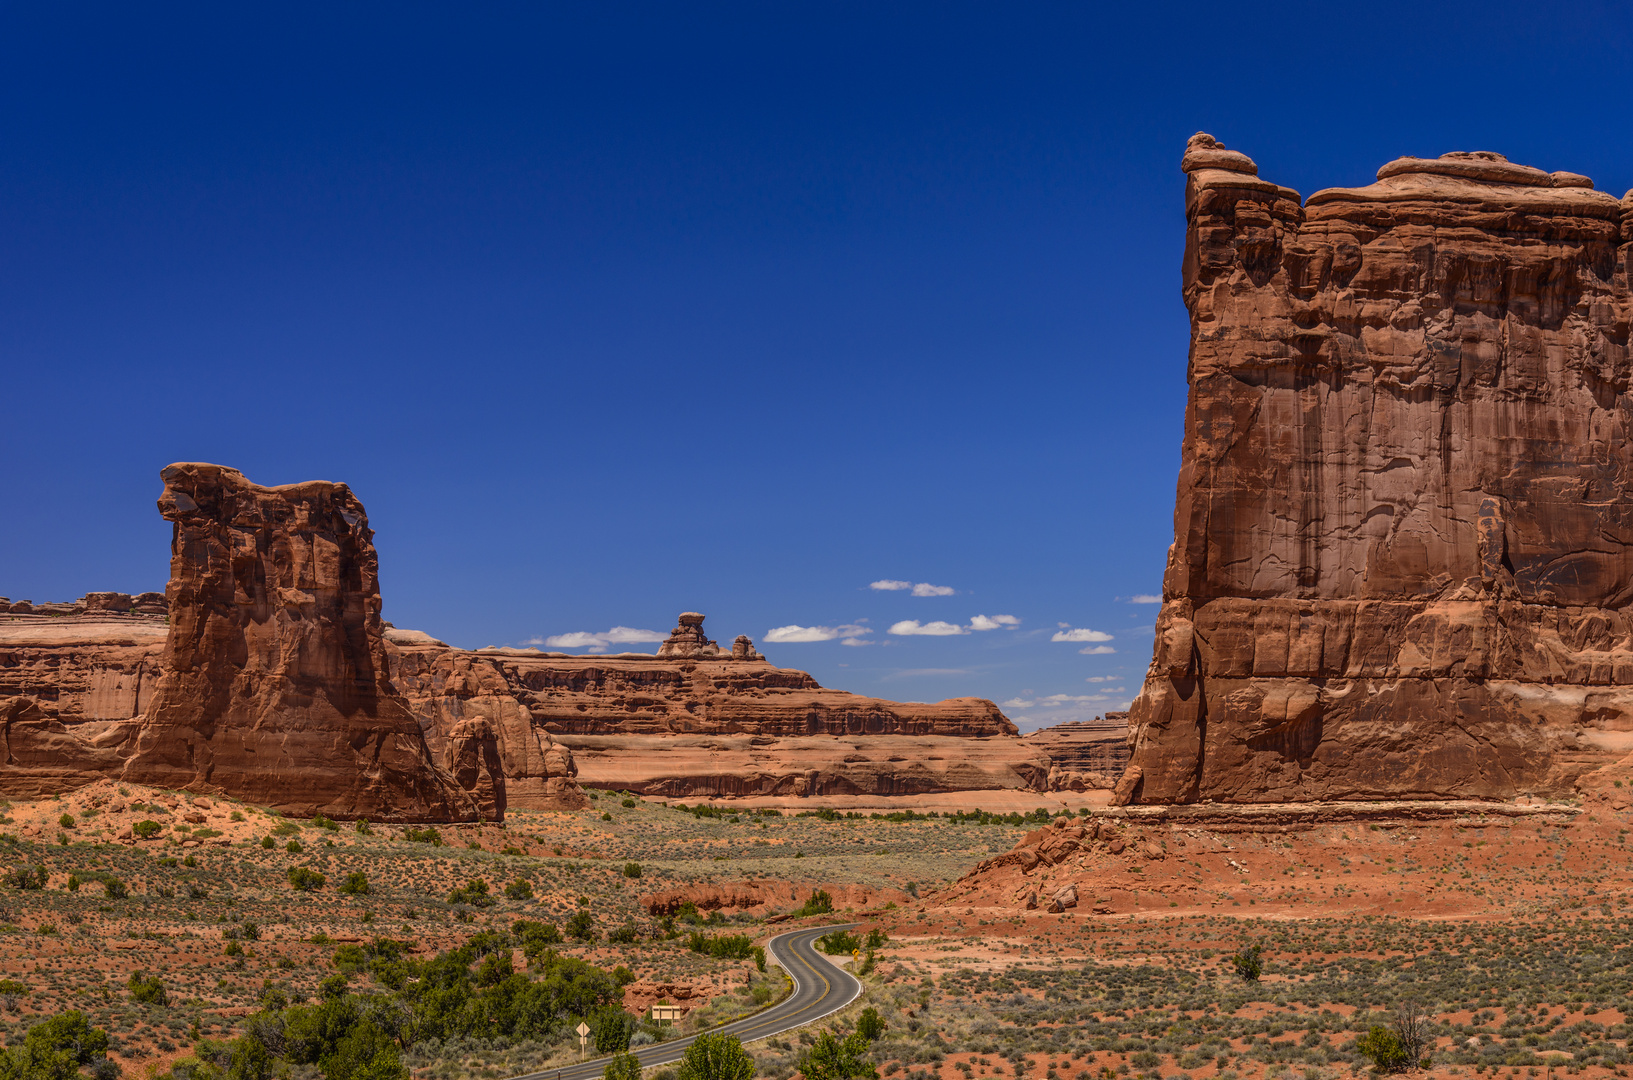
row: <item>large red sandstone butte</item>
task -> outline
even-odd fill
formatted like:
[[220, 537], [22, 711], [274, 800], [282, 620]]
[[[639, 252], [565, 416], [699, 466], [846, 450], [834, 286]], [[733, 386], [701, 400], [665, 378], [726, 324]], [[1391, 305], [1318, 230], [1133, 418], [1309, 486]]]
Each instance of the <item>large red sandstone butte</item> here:
[[1389, 162], [1371, 186], [1322, 190], [1309, 198], [1260, 178], [1252, 160], [1198, 134], [1184, 154], [1188, 231], [1182, 286], [1191, 321], [1190, 383], [1175, 520], [1152, 666], [1131, 712], [1132, 763], [1117, 792], [1120, 802], [1256, 802], [1370, 798], [1487, 798], [1569, 794], [1581, 773], [1633, 750], [1633, 448], [1629, 441], [1633, 193], [1619, 201], [1579, 175], [1528, 168], [1487, 152]]
[[33, 796], [67, 790], [104, 776], [167, 787], [220, 792], [294, 813], [383, 820], [467, 820], [500, 812], [437, 767], [419, 726], [389, 681], [372, 534], [362, 505], [343, 484], [316, 482], [269, 488], [253, 484], [235, 470], [208, 464], [175, 464], [164, 469], [160, 512], [174, 524], [166, 631], [158, 620], [115, 616], [9, 617], [0, 634], [0, 704], [6, 767], [0, 770], [0, 795]]

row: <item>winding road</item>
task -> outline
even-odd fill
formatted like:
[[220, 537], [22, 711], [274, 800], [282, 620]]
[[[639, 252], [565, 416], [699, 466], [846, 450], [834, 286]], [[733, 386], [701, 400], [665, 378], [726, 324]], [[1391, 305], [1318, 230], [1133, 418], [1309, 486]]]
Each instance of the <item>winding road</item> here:
[[[833, 930], [849, 928], [856, 923], [797, 930], [778, 935], [768, 942], [768, 955], [787, 971], [796, 987], [785, 1001], [753, 1015], [708, 1031], [736, 1035], [744, 1044], [782, 1033], [826, 1017], [848, 1005], [861, 994], [861, 982], [813, 948], [815, 939]], [[525, 1074], [512, 1080], [600, 1080], [610, 1056], [603, 1056], [560, 1068]], [[632, 1048], [643, 1068], [678, 1062], [698, 1035]]]

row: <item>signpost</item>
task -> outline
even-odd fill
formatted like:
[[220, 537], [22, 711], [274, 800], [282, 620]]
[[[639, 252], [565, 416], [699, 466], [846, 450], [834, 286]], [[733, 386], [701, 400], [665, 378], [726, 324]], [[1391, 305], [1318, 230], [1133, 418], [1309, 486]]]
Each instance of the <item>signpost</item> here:
[[580, 1038], [581, 1046], [581, 1053], [587, 1053], [587, 1041], [590, 1030], [587, 1024], [581, 1021], [579, 1025], [575, 1029]]

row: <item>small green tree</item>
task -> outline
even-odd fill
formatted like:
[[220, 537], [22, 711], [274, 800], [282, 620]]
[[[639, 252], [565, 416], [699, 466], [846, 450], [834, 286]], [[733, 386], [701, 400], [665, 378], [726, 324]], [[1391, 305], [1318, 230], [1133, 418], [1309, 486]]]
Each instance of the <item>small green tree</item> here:
[[1232, 962], [1236, 972], [1244, 981], [1253, 982], [1259, 980], [1263, 972], [1262, 948], [1259, 944], [1248, 947], [1243, 947], [1239, 952], [1232, 956]]
[[270, 850], [274, 848], [275, 842], [272, 836], [269, 835], [262, 838], [259, 845], [266, 850]]
[[603, 1080], [641, 1080], [642, 1067], [638, 1058], [634, 1053], [617, 1053], [608, 1063], [604, 1071]]
[[1373, 1062], [1374, 1068], [1378, 1073], [1392, 1073], [1401, 1071], [1407, 1067], [1410, 1061], [1405, 1049], [1394, 1032], [1382, 1025], [1373, 1025], [1368, 1031], [1357, 1039], [1356, 1049]]
[[13, 887], [22, 890], [36, 890], [43, 889], [49, 876], [48, 869], [43, 865], [31, 866], [23, 865], [14, 868], [7, 873], [7, 883]]
[[832, 1031], [825, 1031], [818, 1036], [814, 1045], [800, 1059], [799, 1068], [806, 1080], [877, 1080], [878, 1071], [868, 1059], [869, 1041], [858, 1031], [841, 1041]]
[[149, 839], [157, 835], [163, 830], [163, 826], [160, 822], [153, 820], [141, 820], [132, 825], [133, 834], [139, 839]]
[[158, 976], [147, 976], [143, 970], [136, 970], [130, 976], [127, 984], [132, 1000], [140, 1003], [161, 1006], [167, 1005], [168, 997], [165, 985]]
[[642, 877], [642, 867], [640, 863], [634, 862], [629, 862], [624, 865], [623, 874], [626, 878], [633, 879], [638, 879]]
[[799, 917], [831, 913], [833, 909], [831, 896], [825, 890], [814, 890], [802, 908], [793, 913]]
[[596, 1012], [589, 1020], [597, 1053], [610, 1053], [627, 1051], [635, 1028], [635, 1019], [620, 1007], [609, 1007]]
[[870, 1006], [861, 1012], [856, 1025], [856, 1033], [870, 1042], [876, 1041], [883, 1035], [888, 1027], [876, 1008]]
[[754, 1059], [742, 1046], [738, 1038], [727, 1034], [706, 1032], [697, 1036], [679, 1063], [677, 1080], [752, 1080], [755, 1068]]
[[20, 1046], [16, 1044], [0, 1061], [0, 1073], [29, 1080], [70, 1080], [78, 1076], [80, 1066], [90, 1064], [97, 1073], [96, 1066], [105, 1060], [109, 1039], [104, 1029], [91, 1027], [82, 1012], [69, 1011], [42, 1022], [29, 1029]]
[[370, 895], [371, 889], [366, 873], [358, 871], [349, 873], [338, 888], [338, 892], [343, 895]]
[[595, 939], [596, 933], [593, 915], [586, 909], [579, 909], [566, 921], [566, 932], [568, 936], [576, 940], [585, 941], [591, 941]]
[[288, 879], [291, 886], [297, 891], [314, 891], [321, 890], [326, 883], [325, 875], [305, 867], [293, 867], [288, 872]]
[[452, 904], [467, 904], [480, 907], [492, 906], [496, 900], [489, 895], [489, 885], [485, 879], [471, 879], [463, 886], [451, 891], [447, 901]]
[[515, 901], [525, 901], [533, 898], [534, 892], [531, 882], [520, 878], [505, 887], [505, 894], [508, 899]]
[[128, 886], [121, 880], [111, 875], [104, 875], [100, 878], [104, 888], [105, 897], [109, 899], [122, 899], [128, 895]]
[[76, 820], [71, 814], [65, 813], [60, 816], [58, 822], [59, 826], [65, 829], [73, 829], [76, 825]]

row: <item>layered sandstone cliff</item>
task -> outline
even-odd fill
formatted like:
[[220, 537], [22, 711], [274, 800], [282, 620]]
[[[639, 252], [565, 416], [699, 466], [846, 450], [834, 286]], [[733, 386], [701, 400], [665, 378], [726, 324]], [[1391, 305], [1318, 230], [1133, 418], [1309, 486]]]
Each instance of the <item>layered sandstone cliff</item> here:
[[[391, 631], [393, 679], [434, 742], [433, 718], [484, 715], [502, 731], [522, 732], [526, 718], [545, 743], [570, 751], [579, 783], [675, 797], [767, 795], [902, 795], [965, 790], [1044, 788], [1050, 768], [1047, 756], [1017, 736], [1017, 729], [991, 701], [971, 698], [924, 704], [890, 702], [822, 688], [808, 673], [771, 666], [740, 636], [735, 659], [702, 636], [702, 614], [686, 613], [676, 634], [692, 654], [573, 656], [522, 649], [457, 650], [414, 632]], [[512, 780], [511, 805], [524, 805]]]
[[1025, 736], [1025, 743], [1046, 755], [1050, 763], [1046, 789], [1054, 791], [1112, 790], [1122, 777], [1130, 758], [1127, 713], [1111, 712], [1092, 721], [1069, 722], [1041, 729]]
[[1542, 172], [1487, 153], [1392, 161], [1369, 187], [1326, 189], [1302, 203], [1297, 193], [1259, 178], [1253, 161], [1199, 134], [1185, 152], [1188, 233], [1182, 286], [1191, 321], [1190, 383], [1175, 524], [1152, 665], [1131, 713], [1132, 762], [1118, 793], [1122, 802], [1269, 801], [1382, 797], [1490, 798], [1568, 793], [1581, 772], [1633, 750], [1633, 451], [1629, 439], [1633, 193], [1620, 201], [1575, 174]]

